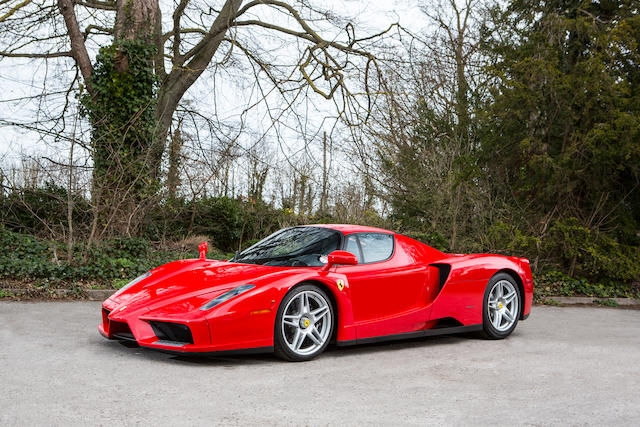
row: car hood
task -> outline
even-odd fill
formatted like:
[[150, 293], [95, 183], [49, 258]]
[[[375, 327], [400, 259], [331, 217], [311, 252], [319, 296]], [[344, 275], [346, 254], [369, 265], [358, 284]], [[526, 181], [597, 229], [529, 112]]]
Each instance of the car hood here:
[[137, 307], [146, 307], [150, 309], [170, 300], [190, 298], [205, 294], [210, 294], [214, 296], [225, 290], [239, 286], [259, 277], [276, 272], [281, 272], [288, 268], [204, 260], [180, 260], [153, 269], [150, 276], [124, 290], [113, 295], [110, 300], [120, 306], [125, 305], [131, 309]]

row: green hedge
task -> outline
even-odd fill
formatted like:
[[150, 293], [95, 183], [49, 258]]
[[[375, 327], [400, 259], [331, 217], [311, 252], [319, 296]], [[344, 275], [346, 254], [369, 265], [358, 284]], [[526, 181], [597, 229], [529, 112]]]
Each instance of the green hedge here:
[[629, 283], [617, 281], [597, 282], [592, 282], [585, 278], [572, 278], [564, 273], [557, 271], [551, 271], [534, 276], [534, 293], [537, 299], [550, 296], [587, 296], [601, 298], [615, 298], [619, 297], [636, 298], [640, 298], [640, 287]]
[[66, 247], [62, 243], [49, 240], [41, 240], [29, 235], [0, 228], [0, 279], [8, 279], [32, 282], [39, 285], [84, 282], [108, 287], [115, 282], [131, 279], [156, 266], [178, 259], [198, 256], [197, 252], [172, 250], [154, 248], [148, 241], [132, 238], [123, 238], [106, 241], [88, 249], [84, 243], [74, 245], [72, 260], [61, 259], [66, 253]]

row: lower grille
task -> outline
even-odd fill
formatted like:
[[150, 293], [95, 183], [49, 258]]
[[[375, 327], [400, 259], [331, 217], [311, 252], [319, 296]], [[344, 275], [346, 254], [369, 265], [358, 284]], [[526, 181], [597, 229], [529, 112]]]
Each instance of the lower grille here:
[[123, 340], [132, 341], [136, 341], [134, 336], [131, 331], [127, 323], [114, 321], [111, 319], [109, 329], [111, 334], [114, 338]]
[[186, 344], [193, 344], [193, 340], [191, 332], [188, 326], [183, 324], [178, 323], [155, 321], [149, 321], [154, 333], [158, 338], [158, 340], [176, 342]]

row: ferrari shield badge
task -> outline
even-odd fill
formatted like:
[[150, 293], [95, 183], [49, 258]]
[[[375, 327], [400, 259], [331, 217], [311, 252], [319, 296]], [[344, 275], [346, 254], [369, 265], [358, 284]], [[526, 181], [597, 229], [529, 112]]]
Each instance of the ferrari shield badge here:
[[344, 287], [344, 280], [342, 279], [338, 279], [336, 283], [339, 290], [342, 291]]

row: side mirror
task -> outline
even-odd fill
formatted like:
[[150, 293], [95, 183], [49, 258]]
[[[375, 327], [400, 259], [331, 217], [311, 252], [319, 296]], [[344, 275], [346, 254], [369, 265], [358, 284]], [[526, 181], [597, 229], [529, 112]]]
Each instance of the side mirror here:
[[321, 270], [329, 270], [332, 266], [337, 265], [357, 265], [358, 261], [357, 256], [351, 253], [346, 251], [337, 250], [332, 252], [328, 255], [328, 261], [326, 265]]

